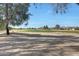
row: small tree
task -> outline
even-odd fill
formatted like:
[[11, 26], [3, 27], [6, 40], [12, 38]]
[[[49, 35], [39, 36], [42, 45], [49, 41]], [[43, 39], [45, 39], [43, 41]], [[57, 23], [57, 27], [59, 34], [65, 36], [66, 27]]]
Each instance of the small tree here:
[[42, 28], [46, 29], [49, 29], [48, 25], [46, 25]]
[[57, 24], [55, 27], [56, 29], [60, 29], [60, 25]]

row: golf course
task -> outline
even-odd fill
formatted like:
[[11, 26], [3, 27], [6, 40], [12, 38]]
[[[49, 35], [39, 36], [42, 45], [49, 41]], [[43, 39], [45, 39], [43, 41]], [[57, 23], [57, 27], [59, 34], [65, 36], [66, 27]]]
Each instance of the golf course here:
[[0, 3], [0, 56], [79, 56], [79, 12], [78, 14], [79, 10], [79, 3]]
[[9, 56], [23, 56], [21, 55], [26, 56], [65, 56], [63, 55], [67, 56], [72, 55], [72, 56], [77, 55], [79, 55], [79, 37], [78, 33], [70, 33], [56, 32], [31, 32], [33, 31], [29, 32], [28, 32], [24, 30], [25, 31], [21, 30], [11, 30], [10, 33], [10, 35], [6, 35], [5, 32], [5, 31], [2, 33], [0, 33], [0, 55], [4, 56], [2, 55]]

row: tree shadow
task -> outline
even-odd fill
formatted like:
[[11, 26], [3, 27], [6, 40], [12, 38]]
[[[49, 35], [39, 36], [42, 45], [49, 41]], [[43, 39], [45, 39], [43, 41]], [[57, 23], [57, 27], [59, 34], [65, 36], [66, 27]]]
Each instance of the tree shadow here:
[[38, 34], [34, 34], [22, 33], [10, 33], [12, 34], [21, 35], [31, 37], [52, 37], [63, 38], [67, 38], [65, 37], [69, 38], [74, 37], [70, 35], [69, 37], [69, 35], [63, 36], [65, 35], [60, 36], [62, 35], [55, 36], [57, 35], [44, 35]]
[[[75, 39], [79, 40], [79, 37], [71, 36], [59, 36], [51, 35], [51, 36], [36, 34], [32, 34], [18, 33], [11, 33], [11, 34], [7, 36], [8, 35], [4, 34], [0, 35], [0, 37], [5, 37], [6, 40], [1, 40], [0, 45], [0, 55], [1, 55], [5, 56], [3, 55], [8, 56], [14, 56], [12, 55], [17, 56], [17, 55], [20, 56], [61, 56], [65, 55], [64, 52], [64, 46], [63, 48], [56, 46], [53, 45], [58, 44], [63, 44], [67, 42], [72, 42], [73, 41], [74, 43]], [[79, 49], [78, 45], [77, 47], [69, 47], [75, 50], [79, 51], [78, 49]], [[30, 39], [26, 37], [38, 37], [35, 39]], [[44, 36], [46, 40], [39, 39], [38, 41], [39, 36], [40, 37], [43, 38]], [[47, 37], [51, 37], [55, 39], [47, 39]], [[78, 40], [77, 42], [79, 42]]]
[[68, 46], [69, 48], [74, 49], [76, 49], [74, 50], [79, 52], [79, 46]]
[[[4, 32], [4, 34], [0, 34], [0, 37], [10, 37], [8, 36], [13, 37], [21, 37], [19, 36], [25, 37], [23, 36], [30, 37], [47, 37], [60, 38], [66, 38], [64, 39], [70, 38], [74, 38], [74, 36], [70, 35], [65, 35], [67, 36], [61, 35], [44, 35], [38, 34], [34, 34], [22, 33], [10, 33], [10, 35], [6, 35]], [[75, 37], [75, 39], [79, 38], [79, 37]]]

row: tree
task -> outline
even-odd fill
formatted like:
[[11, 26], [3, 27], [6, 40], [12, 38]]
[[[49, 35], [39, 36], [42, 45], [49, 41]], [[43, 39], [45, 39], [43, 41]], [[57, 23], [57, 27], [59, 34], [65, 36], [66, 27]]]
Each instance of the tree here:
[[0, 23], [0, 30], [4, 30], [5, 28], [5, 23], [1, 22]]
[[[58, 13], [62, 13], [60, 14], [65, 13], [66, 13], [68, 8], [68, 6], [72, 3], [52, 3], [53, 4], [51, 4], [53, 8], [54, 6], [54, 12]], [[79, 3], [75, 3], [75, 4], [79, 6]]]
[[42, 28], [46, 29], [50, 28], [46, 25]]
[[57, 24], [55, 27], [56, 29], [60, 29], [60, 25]]
[[8, 36], [9, 34], [9, 25], [13, 25], [13, 26], [17, 25], [18, 26], [24, 23], [25, 21], [27, 24], [29, 17], [29, 12], [28, 14], [29, 9], [29, 5], [30, 6], [27, 2], [26, 4], [24, 3], [15, 3], [17, 4], [11, 3], [3, 3], [5, 4], [0, 4], [0, 20], [2, 20], [6, 25], [6, 32]]

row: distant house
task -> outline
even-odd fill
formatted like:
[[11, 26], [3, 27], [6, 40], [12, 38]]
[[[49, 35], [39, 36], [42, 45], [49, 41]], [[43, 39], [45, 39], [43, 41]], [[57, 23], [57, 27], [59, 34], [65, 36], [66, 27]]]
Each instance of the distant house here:
[[75, 27], [69, 27], [69, 31], [70, 30], [74, 31], [75, 29]]

